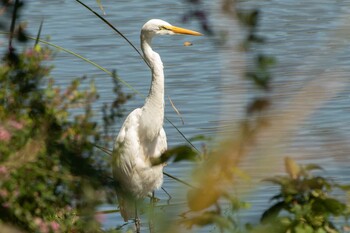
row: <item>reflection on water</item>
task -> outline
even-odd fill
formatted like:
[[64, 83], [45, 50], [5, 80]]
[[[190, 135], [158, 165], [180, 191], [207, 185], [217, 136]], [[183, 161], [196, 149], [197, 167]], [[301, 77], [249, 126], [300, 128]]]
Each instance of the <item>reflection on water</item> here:
[[[348, 37], [340, 29], [347, 29], [349, 9], [345, 1], [292, 1], [270, 0], [271, 1], [256, 1], [262, 12], [260, 32], [267, 40], [267, 44], [255, 49], [270, 55], [275, 56], [278, 62], [272, 71], [274, 79], [271, 95], [274, 102], [274, 109], [272, 113], [277, 121], [284, 117], [290, 117], [288, 122], [296, 127], [290, 129], [285, 125], [281, 125], [283, 133], [266, 135], [272, 137], [281, 136], [280, 140], [270, 140], [277, 158], [288, 155], [306, 162], [319, 163], [325, 167], [328, 175], [347, 182], [349, 175], [349, 165], [347, 156], [350, 125], [349, 82], [345, 75], [350, 67]], [[232, 53], [232, 49], [220, 48], [211, 37], [194, 37], [179, 36], [158, 38], [154, 42], [155, 50], [161, 54], [165, 66], [166, 84], [166, 95], [170, 97], [182, 114], [185, 124], [181, 125], [181, 120], [172, 109], [170, 103], [166, 103], [166, 115], [188, 138], [200, 134], [214, 136], [217, 130], [227, 130], [232, 123], [242, 117], [243, 109], [250, 98], [258, 93], [250, 83], [239, 75], [248, 59], [236, 53]], [[55, 1], [48, 3], [41, 1], [28, 1], [29, 32], [35, 34], [42, 19], [44, 19], [43, 37], [50, 36], [52, 42], [78, 53], [111, 70], [116, 70], [118, 75], [144, 95], [149, 91], [150, 75], [148, 68], [134, 51], [118, 36], [89, 12], [74, 1]], [[158, 1], [125, 1], [118, 3], [105, 1], [106, 17], [139, 48], [139, 28], [150, 18], [160, 18], [177, 25], [181, 25], [181, 14], [185, 12], [187, 5], [182, 2], [165, 0], [160, 5]], [[95, 79], [101, 98], [95, 109], [99, 112], [101, 104], [113, 99], [110, 78], [103, 72], [67, 54], [58, 53], [54, 62], [55, 68], [52, 74], [57, 84], [64, 85], [76, 77], [85, 74]], [[250, 187], [255, 188], [257, 192], [250, 192], [249, 198], [254, 207], [254, 213], [249, 211], [242, 216], [258, 218], [257, 213], [266, 207], [266, 199], [272, 195], [270, 186], [262, 185], [245, 184]], [[244, 169], [258, 171], [281, 172], [281, 160], [276, 162], [273, 166], [261, 157], [264, 153], [257, 153], [244, 161]], [[208, 1], [207, 7], [212, 10], [212, 19], [220, 30], [230, 30], [234, 26], [227, 23], [217, 10], [216, 3]], [[185, 179], [189, 166], [185, 164], [170, 164], [165, 171]], [[170, 146], [183, 143], [183, 138], [167, 122], [165, 126]], [[165, 179], [164, 186], [171, 194], [184, 187], [169, 179]], [[142, 97], [137, 96], [126, 104], [127, 112], [143, 104]], [[107, 216], [107, 225], [113, 226], [119, 218], [116, 214]], [[241, 35], [233, 30], [230, 38], [238, 42]], [[185, 26], [199, 31], [199, 25], [194, 21]], [[193, 46], [184, 47], [182, 42], [190, 40]], [[292, 102], [296, 93], [302, 93], [299, 100]], [[158, 196], [165, 201], [166, 195], [159, 191]], [[307, 115], [300, 116], [302, 109], [310, 111]], [[255, 180], [261, 179], [266, 174], [258, 173]], [[302, 89], [309, 86], [310, 82], [315, 87], [310, 89]], [[120, 125], [111, 126], [117, 132]], [[293, 114], [300, 117], [296, 119], [292, 118]], [[181, 201], [183, 196], [175, 199]]]

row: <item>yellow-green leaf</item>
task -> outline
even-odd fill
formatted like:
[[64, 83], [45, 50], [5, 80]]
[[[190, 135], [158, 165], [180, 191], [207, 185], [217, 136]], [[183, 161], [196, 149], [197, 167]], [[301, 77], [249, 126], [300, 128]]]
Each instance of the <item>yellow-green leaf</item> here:
[[288, 157], [286, 157], [285, 160], [285, 165], [286, 171], [292, 179], [297, 179], [299, 175], [300, 171], [300, 168], [298, 164], [292, 159]]

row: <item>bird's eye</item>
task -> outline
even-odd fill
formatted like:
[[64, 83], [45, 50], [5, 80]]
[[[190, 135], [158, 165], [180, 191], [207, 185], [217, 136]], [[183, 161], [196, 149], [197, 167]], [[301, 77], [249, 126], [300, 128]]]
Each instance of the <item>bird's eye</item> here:
[[159, 29], [162, 30], [170, 30], [164, 26], [159, 26]]

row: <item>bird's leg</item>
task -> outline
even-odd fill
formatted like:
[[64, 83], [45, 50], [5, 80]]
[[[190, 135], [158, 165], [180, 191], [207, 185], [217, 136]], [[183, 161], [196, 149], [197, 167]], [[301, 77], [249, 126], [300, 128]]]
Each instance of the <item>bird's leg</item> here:
[[172, 198], [172, 197], [162, 186], [162, 190], [166, 193], [169, 198], [167, 200], [167, 204], [170, 205], [170, 201]]
[[152, 195], [150, 199], [150, 205], [149, 220], [149, 229], [150, 233], [153, 233], [154, 231], [154, 226], [153, 222], [154, 214], [154, 202], [155, 196], [154, 198], [155, 194], [153, 190]]
[[141, 223], [139, 218], [138, 215], [137, 207], [137, 203], [135, 200], [135, 221], [136, 233], [140, 233], [140, 227]]

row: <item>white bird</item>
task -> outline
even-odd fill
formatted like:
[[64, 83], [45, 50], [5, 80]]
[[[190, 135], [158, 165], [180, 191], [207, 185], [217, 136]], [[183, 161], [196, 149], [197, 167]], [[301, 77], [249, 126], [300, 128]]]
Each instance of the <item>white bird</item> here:
[[163, 170], [164, 164], [152, 165], [151, 159], [160, 157], [162, 153], [166, 151], [167, 147], [166, 135], [163, 128], [164, 112], [164, 79], [163, 64], [158, 53], [154, 52], [151, 46], [152, 38], [157, 35], [165, 35], [184, 34], [198, 36], [203, 34], [194, 31], [174, 26], [160, 19], [152, 19], [143, 25], [140, 36], [141, 42], [141, 46], [144, 56], [152, 71], [152, 78], [150, 90], [143, 106], [132, 111], [125, 120], [116, 139], [113, 151], [112, 162], [113, 175], [117, 185], [117, 193], [120, 211], [125, 222], [131, 219], [137, 218], [136, 207], [136, 201], [142, 199], [155, 190], [160, 188], [163, 182]]

